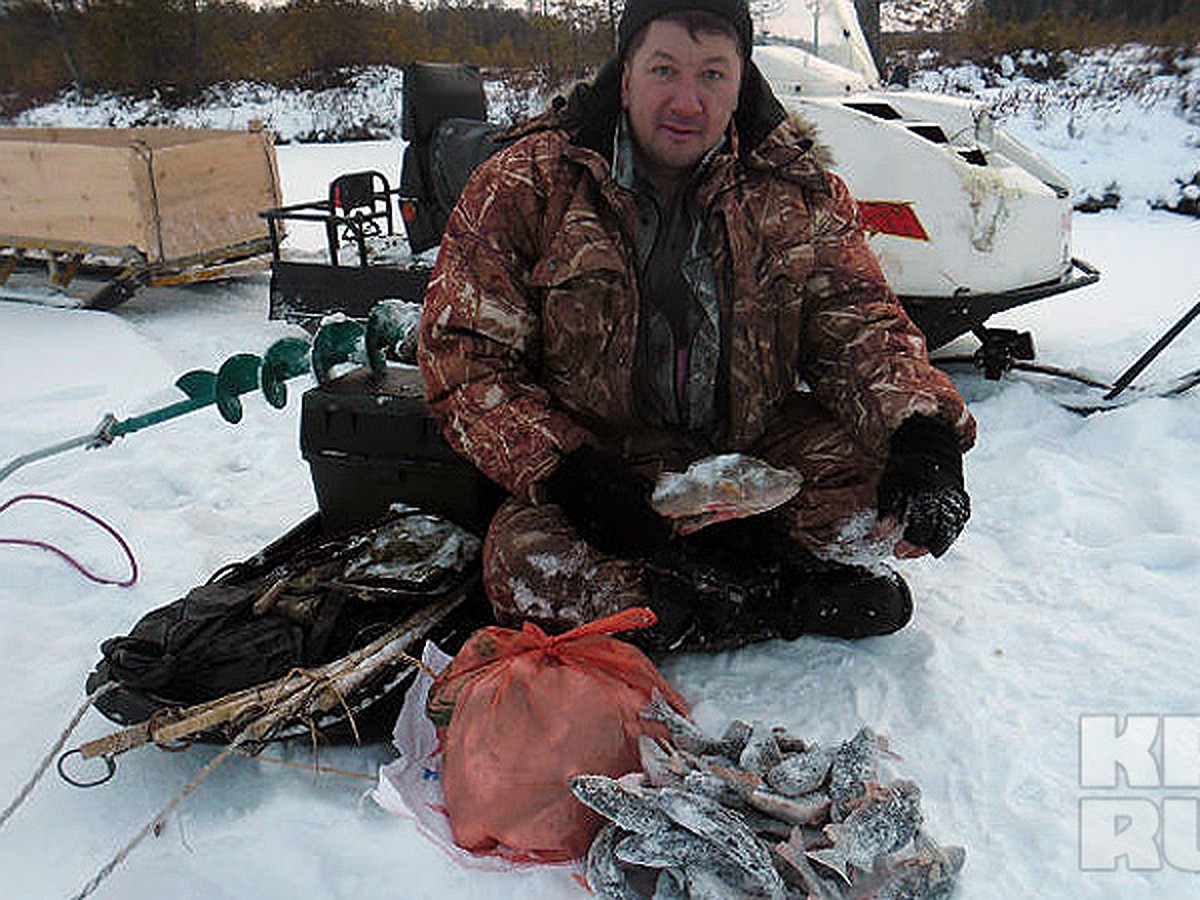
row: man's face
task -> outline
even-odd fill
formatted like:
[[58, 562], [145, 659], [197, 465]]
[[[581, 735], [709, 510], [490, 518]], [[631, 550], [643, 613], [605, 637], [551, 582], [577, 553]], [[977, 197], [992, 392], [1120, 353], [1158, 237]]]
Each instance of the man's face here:
[[694, 38], [683, 24], [659, 19], [649, 23], [640, 47], [624, 63], [622, 79], [622, 104], [628, 115], [636, 144], [651, 165], [661, 168], [663, 175], [682, 174], [721, 140], [737, 106], [743, 64], [734, 38], [717, 32], [698, 32]]

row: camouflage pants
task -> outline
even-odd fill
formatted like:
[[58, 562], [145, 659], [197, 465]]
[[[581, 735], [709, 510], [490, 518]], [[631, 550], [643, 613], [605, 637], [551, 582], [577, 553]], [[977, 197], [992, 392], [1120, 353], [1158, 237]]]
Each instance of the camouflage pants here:
[[[510, 497], [493, 517], [483, 550], [483, 584], [498, 621], [513, 626], [527, 619], [556, 632], [648, 601], [641, 563], [604, 554], [584, 542], [558, 505], [537, 505]], [[857, 542], [866, 539], [853, 524], [874, 520], [875, 488], [883, 464], [864, 455], [845, 431], [807, 395], [799, 395], [782, 410], [777, 425], [750, 453], [776, 466], [794, 468], [803, 474], [803, 487], [796, 498], [768, 515], [781, 533], [821, 557], [842, 558], [855, 555]]]

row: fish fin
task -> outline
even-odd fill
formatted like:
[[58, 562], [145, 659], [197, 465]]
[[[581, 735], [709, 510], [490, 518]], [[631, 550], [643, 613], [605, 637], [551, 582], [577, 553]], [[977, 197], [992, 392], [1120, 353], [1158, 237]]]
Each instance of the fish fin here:
[[891, 789], [882, 785], [877, 779], [872, 779], [864, 782], [864, 791], [862, 795], [854, 800], [847, 804], [847, 808], [852, 808], [871, 803], [879, 802], [888, 799], [891, 795]]
[[642, 770], [645, 774], [645, 780], [650, 786], [661, 787], [671, 782], [674, 773], [672, 769], [671, 758], [667, 752], [653, 738], [646, 734], [642, 734], [638, 738], [639, 757]]
[[762, 786], [763, 780], [761, 776], [735, 767], [731, 767], [714, 764], [710, 764], [706, 767], [713, 774], [717, 775], [726, 784], [734, 789], [743, 797], [747, 797]]
[[898, 753], [890, 748], [889, 743], [889, 739], [883, 735], [875, 735], [875, 742], [876, 752], [880, 755], [892, 760], [901, 760], [903, 757]]
[[666, 702], [661, 692], [658, 688], [653, 688], [650, 702], [639, 711], [639, 717], [647, 720], [665, 722], [664, 718]]
[[847, 869], [848, 860], [844, 852], [837, 845], [831, 848], [806, 851], [806, 856], [834, 871], [849, 885], [850, 879]]
[[804, 833], [802, 828], [797, 825], [791, 828], [787, 841], [777, 845], [777, 849], [785, 847], [790, 851], [802, 855], [805, 853]]
[[944, 870], [952, 877], [957, 877], [963, 868], [965, 863], [966, 855], [966, 848], [959, 845], [953, 845], [940, 848], [943, 854], [944, 860]]

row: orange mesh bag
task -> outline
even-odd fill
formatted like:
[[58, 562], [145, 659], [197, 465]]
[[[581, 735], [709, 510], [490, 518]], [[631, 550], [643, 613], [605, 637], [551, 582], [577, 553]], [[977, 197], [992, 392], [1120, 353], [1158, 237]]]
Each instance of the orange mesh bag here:
[[639, 649], [609, 635], [655, 624], [653, 611], [634, 607], [552, 637], [529, 622], [519, 631], [492, 626], [475, 633], [431, 687], [427, 709], [443, 747], [442, 785], [455, 843], [473, 852], [498, 854], [514, 860], [559, 861], [583, 856], [603, 821], [574, 798], [568, 780], [578, 773], [598, 773], [615, 777], [640, 768], [637, 741], [642, 733], [665, 739], [664, 726], [638, 718], [656, 690], [675, 708], [686, 715], [687, 704]]

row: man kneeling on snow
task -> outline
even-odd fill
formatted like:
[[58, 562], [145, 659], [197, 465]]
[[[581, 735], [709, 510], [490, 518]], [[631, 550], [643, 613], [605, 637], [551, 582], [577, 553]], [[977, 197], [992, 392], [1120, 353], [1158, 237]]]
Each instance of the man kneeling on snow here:
[[[906, 624], [913, 608], [908, 587], [880, 558], [944, 554], [970, 515], [960, 456], [974, 441], [974, 423], [949, 378], [930, 365], [922, 336], [897, 301], [865, 243], [847, 187], [819, 164], [811, 138], [788, 116], [750, 59], [752, 27], [746, 0], [628, 0], [619, 25], [619, 53], [585, 86], [521, 129], [511, 144], [476, 170], [449, 221], [424, 306], [419, 355], [431, 407], [451, 445], [512, 495], [493, 518], [484, 549], [484, 585], [500, 622], [529, 620], [558, 631], [633, 605], [649, 605], [660, 621], [644, 640], [654, 650], [727, 647], [763, 638], [813, 633], [852, 637], [890, 633]], [[747, 454], [804, 476], [799, 495], [770, 513], [719, 524], [682, 538], [647, 504], [654, 476], [724, 451]]]

